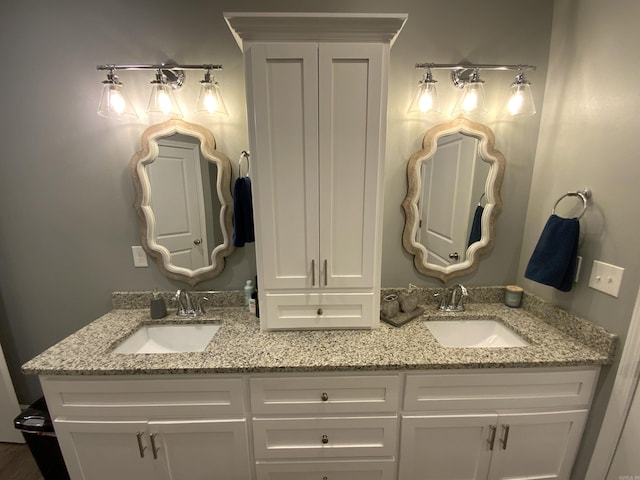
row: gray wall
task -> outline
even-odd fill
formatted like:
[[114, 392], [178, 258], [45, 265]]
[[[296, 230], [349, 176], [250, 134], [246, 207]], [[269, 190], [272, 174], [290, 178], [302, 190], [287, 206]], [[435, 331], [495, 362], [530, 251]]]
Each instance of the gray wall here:
[[[594, 0], [555, 0], [548, 76], [532, 185], [518, 275], [522, 286], [566, 309], [619, 334], [623, 343], [628, 329], [640, 281], [638, 229], [638, 188], [640, 184], [638, 118], [640, 107], [640, 94], [635, 81], [640, 75], [640, 65], [629, 60], [637, 58], [637, 47], [640, 43], [638, 24], [640, 17], [640, 3], [634, 0], [620, 0], [605, 2]], [[566, 293], [523, 279], [524, 269], [556, 198], [567, 192], [589, 186], [593, 192], [592, 203], [581, 220], [582, 237], [579, 253], [584, 258], [581, 279], [573, 291]], [[616, 364], [610, 368], [603, 369], [593, 408], [574, 474], [574, 479], [582, 479], [591, 455], [610, 393], [617, 368]], [[620, 296], [616, 298], [589, 288], [588, 281], [593, 260], [599, 260], [625, 268]]]
[[[419, 276], [401, 245], [403, 217], [400, 205], [406, 190], [405, 165], [431, 123], [408, 119], [405, 113], [422, 73], [412, 68], [416, 62], [530, 63], [540, 66], [533, 76], [539, 108], [544, 90], [551, 24], [552, 2], [475, 1], [363, 0], [326, 0], [321, 3], [286, 0], [213, 0], [180, 2], [161, 0], [92, 2], [65, 0], [25, 0], [0, 3], [0, 60], [5, 69], [1, 96], [5, 121], [0, 136], [4, 154], [0, 165], [0, 266], [0, 336], [21, 403], [31, 401], [38, 393], [37, 381], [18, 372], [20, 364], [109, 310], [112, 290], [176, 289], [181, 284], [163, 278], [155, 267], [133, 268], [130, 246], [139, 244], [137, 219], [132, 208], [133, 189], [128, 170], [129, 159], [139, 147], [139, 136], [147, 125], [144, 113], [151, 77], [139, 72], [123, 72], [119, 75], [142, 117], [138, 122], [121, 124], [99, 117], [95, 112], [104, 74], [94, 68], [100, 63], [158, 63], [170, 60], [182, 63], [221, 63], [225, 67], [218, 77], [231, 116], [223, 122], [206, 121], [187, 111], [196, 100], [199, 74], [194, 71], [179, 94], [187, 120], [202, 123], [214, 132], [220, 149], [235, 162], [248, 146], [241, 53], [223, 20], [222, 11], [312, 11], [409, 13], [409, 20], [392, 50], [389, 102], [389, 114], [382, 286], [436, 285], [440, 282]], [[464, 280], [470, 284], [503, 284], [515, 281], [540, 116], [518, 123], [501, 123], [494, 119], [495, 108], [487, 118], [509, 163], [503, 189], [505, 207], [499, 219], [497, 244], [478, 272]], [[256, 273], [253, 245], [234, 251], [221, 277], [199, 285], [198, 289], [238, 289]], [[489, 71], [485, 76], [489, 102], [498, 104], [513, 77]], [[452, 107], [455, 93], [445, 75], [438, 75], [441, 100], [447, 111]]]

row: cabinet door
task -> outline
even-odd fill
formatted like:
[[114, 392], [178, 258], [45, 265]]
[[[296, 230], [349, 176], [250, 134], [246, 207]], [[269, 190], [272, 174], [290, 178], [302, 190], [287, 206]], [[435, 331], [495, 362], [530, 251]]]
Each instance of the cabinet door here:
[[473, 480], [486, 478], [491, 458], [491, 441], [493, 436], [491, 426], [495, 426], [497, 419], [496, 414], [476, 415], [461, 415], [407, 416], [402, 418], [399, 476], [399, 480]]
[[319, 154], [320, 184], [320, 242], [321, 284], [330, 288], [372, 288], [380, 254], [380, 233], [377, 227], [381, 222], [382, 187], [386, 109], [386, 73], [388, 46], [380, 44], [319, 44]]
[[120, 421], [116, 422], [55, 420], [54, 426], [71, 480], [134, 480], [157, 479], [154, 469], [153, 458], [148, 435], [146, 433], [147, 425], [145, 421]]
[[167, 478], [174, 480], [210, 480], [214, 475], [217, 480], [244, 480], [250, 478], [248, 444], [245, 420], [185, 420], [181, 421], [149, 421], [149, 430], [152, 446], [156, 448], [158, 458], [164, 466]]
[[255, 143], [251, 145], [252, 161], [254, 219], [260, 245], [256, 252], [262, 271], [260, 290], [308, 288], [319, 285], [318, 176], [318, 80], [317, 45], [313, 43], [302, 44], [258, 44], [250, 45], [245, 54], [250, 115], [250, 137]]
[[525, 479], [530, 480], [569, 479], [587, 416], [588, 410], [520, 414], [501, 414], [498, 428], [498, 435], [491, 463], [489, 480], [510, 480]]

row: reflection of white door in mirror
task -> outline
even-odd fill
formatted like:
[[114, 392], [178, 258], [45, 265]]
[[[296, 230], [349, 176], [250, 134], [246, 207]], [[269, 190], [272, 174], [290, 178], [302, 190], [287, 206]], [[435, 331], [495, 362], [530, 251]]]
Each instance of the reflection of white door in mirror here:
[[152, 193], [151, 206], [155, 216], [156, 226], [156, 242], [166, 247], [170, 251], [172, 265], [194, 270], [208, 265], [207, 240], [202, 227], [206, 224], [200, 164], [199, 144], [166, 140], [159, 140], [158, 145], [159, 154], [153, 163], [146, 166]]
[[495, 241], [495, 230], [496, 218], [502, 206], [500, 191], [505, 165], [504, 155], [495, 148], [495, 139], [491, 128], [459, 116], [451, 121], [437, 125], [427, 131], [423, 139], [422, 148], [411, 156], [407, 165], [407, 194], [402, 204], [405, 215], [405, 223], [402, 239], [404, 249], [414, 257], [414, 265], [420, 273], [438, 278], [444, 282], [469, 273], [477, 268], [480, 256], [491, 249]]
[[476, 158], [477, 139], [457, 133], [441, 138], [438, 142], [438, 147], [431, 160], [422, 164], [422, 194], [419, 200], [420, 226], [416, 240], [427, 246], [430, 254], [429, 262], [442, 266], [451, 265], [464, 260], [469, 233], [469, 220], [472, 203], [471, 199]]
[[224, 269], [225, 259], [234, 249], [231, 242], [233, 213], [231, 189], [231, 164], [227, 156], [217, 150], [214, 135], [202, 126], [175, 119], [148, 127], [142, 134], [141, 148], [131, 159], [131, 172], [136, 194], [134, 206], [141, 221], [140, 228], [142, 247], [156, 262], [162, 273], [168, 277], [194, 285], [204, 280], [214, 278]]

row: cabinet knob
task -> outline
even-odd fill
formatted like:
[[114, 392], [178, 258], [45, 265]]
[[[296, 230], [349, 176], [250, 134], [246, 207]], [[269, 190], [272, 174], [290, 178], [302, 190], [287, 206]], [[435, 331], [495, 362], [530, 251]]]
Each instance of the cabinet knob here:
[[327, 435], [323, 435], [321, 440], [323, 444], [327, 444], [329, 442], [328, 437]]
[[202, 242], [202, 240], [200, 239], [196, 239], [193, 241], [194, 245], [200, 245]]
[[318, 308], [317, 313], [319, 315], [323, 315], [323, 311], [322, 308]]
[[323, 480], [328, 480], [328, 477], [327, 476], [323, 476], [322, 479]]
[[328, 401], [328, 397], [329, 398], [327, 393], [325, 392], [324, 391], [321, 395], [321, 400], [324, 401]]

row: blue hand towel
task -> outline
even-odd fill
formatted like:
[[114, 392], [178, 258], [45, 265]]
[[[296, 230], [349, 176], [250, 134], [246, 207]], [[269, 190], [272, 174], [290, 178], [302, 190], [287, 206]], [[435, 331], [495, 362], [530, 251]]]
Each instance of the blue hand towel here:
[[571, 290], [575, 276], [579, 235], [579, 222], [577, 218], [562, 218], [552, 214], [546, 224], [525, 271], [525, 278], [553, 287], [566, 293]]
[[472, 222], [471, 229], [468, 242], [468, 246], [472, 245], [471, 244], [481, 240], [482, 235], [481, 224], [482, 216], [484, 208], [480, 205], [478, 205], [474, 213], [474, 216]]
[[233, 216], [234, 220], [233, 247], [242, 247], [247, 243], [255, 242], [254, 232], [253, 211], [252, 203], [251, 182], [249, 177], [245, 176], [237, 179], [234, 185], [234, 211]]

